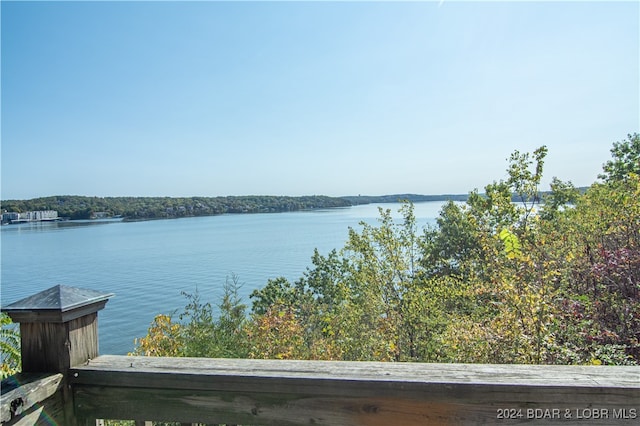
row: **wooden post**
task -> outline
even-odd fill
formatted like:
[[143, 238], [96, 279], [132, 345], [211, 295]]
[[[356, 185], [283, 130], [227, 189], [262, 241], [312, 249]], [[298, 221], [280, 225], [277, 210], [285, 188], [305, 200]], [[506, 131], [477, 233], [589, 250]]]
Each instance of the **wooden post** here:
[[[98, 333], [97, 312], [102, 309], [113, 294], [102, 293], [97, 291], [61, 285], [57, 285], [46, 290], [13, 303], [3, 308], [13, 321], [20, 324], [22, 368], [23, 373], [62, 373], [66, 381], [69, 368], [87, 363], [88, 360], [98, 356]], [[65, 406], [63, 421], [57, 424], [75, 424], [69, 390], [66, 384], [63, 388], [63, 399]]]

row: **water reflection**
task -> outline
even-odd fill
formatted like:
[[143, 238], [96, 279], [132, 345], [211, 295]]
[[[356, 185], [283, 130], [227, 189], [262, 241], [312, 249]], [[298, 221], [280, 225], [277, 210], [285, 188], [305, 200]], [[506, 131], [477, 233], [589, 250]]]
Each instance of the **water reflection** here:
[[52, 232], [60, 230], [64, 230], [72, 228], [102, 225], [104, 225], [123, 222], [121, 218], [116, 219], [107, 219], [85, 220], [70, 220], [46, 222], [32, 222], [12, 224], [6, 224], [1, 227], [2, 232]]

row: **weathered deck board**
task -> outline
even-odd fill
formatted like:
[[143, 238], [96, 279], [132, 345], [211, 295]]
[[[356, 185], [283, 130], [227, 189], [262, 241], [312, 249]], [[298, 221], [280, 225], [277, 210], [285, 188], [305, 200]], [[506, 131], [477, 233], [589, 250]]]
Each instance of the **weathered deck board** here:
[[[189, 422], [260, 424], [325, 424], [329, 425], [426, 424], [482, 424], [499, 422], [509, 424], [530, 421], [543, 410], [555, 410], [550, 415], [564, 415], [563, 422], [572, 421], [580, 422], [578, 409], [591, 416], [594, 410], [607, 410], [608, 418], [588, 419], [590, 424], [617, 424], [635, 419], [612, 418], [640, 414], [640, 367], [549, 366], [347, 362], [254, 360], [101, 356], [85, 365], [71, 369], [76, 414], [82, 417], [129, 418]], [[505, 409], [515, 409], [516, 416], [498, 419]]]
[[29, 425], [50, 424], [51, 418], [60, 418], [63, 410], [61, 391], [63, 374], [33, 373], [20, 373], [2, 381], [2, 392], [0, 406], [0, 421], [4, 425]]
[[377, 381], [430, 383], [547, 386], [629, 388], [640, 389], [640, 366], [588, 366], [530, 365], [462, 364], [362, 362], [238, 359], [149, 357], [103, 355], [71, 370], [79, 375], [73, 381], [81, 384], [88, 373], [106, 371], [112, 373], [160, 374], [198, 376], [227, 376], [289, 378], [331, 379], [364, 381], [373, 380]]

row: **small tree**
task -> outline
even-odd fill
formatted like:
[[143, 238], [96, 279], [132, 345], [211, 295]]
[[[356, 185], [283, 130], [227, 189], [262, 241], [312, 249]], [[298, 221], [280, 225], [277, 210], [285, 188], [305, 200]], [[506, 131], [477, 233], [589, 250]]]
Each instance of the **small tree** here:
[[135, 340], [136, 346], [133, 355], [160, 356], [218, 357], [235, 358], [247, 357], [249, 349], [246, 329], [246, 307], [239, 296], [238, 291], [241, 286], [238, 279], [234, 274], [231, 279], [227, 278], [223, 288], [223, 292], [218, 313], [210, 302], [203, 302], [197, 288], [195, 293], [182, 292], [188, 302], [183, 311], [179, 316], [179, 322], [174, 321], [171, 315], [160, 315], [156, 316], [145, 337]]
[[633, 134], [628, 134], [627, 139], [613, 144], [613, 148], [610, 151], [613, 158], [603, 165], [603, 173], [598, 176], [606, 182], [626, 180], [630, 174], [640, 175], [640, 134], [635, 133]]

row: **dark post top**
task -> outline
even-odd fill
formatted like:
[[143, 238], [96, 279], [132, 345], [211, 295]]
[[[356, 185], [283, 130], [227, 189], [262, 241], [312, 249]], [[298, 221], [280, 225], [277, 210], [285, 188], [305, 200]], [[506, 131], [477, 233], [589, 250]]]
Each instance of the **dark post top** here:
[[72, 366], [78, 365], [98, 356], [98, 337], [97, 312], [102, 309], [113, 294], [61, 285], [57, 285], [46, 290], [13, 303], [2, 308], [15, 322], [20, 323], [22, 372], [65, 372]]
[[61, 285], [57, 285], [48, 289], [15, 302], [2, 308], [2, 311], [8, 314], [15, 323], [64, 323], [96, 312], [104, 308], [106, 303], [113, 293], [103, 293], [93, 290]]

